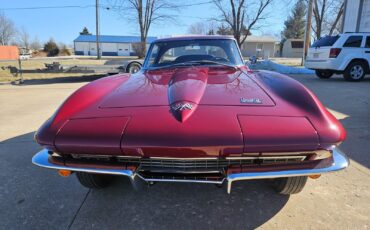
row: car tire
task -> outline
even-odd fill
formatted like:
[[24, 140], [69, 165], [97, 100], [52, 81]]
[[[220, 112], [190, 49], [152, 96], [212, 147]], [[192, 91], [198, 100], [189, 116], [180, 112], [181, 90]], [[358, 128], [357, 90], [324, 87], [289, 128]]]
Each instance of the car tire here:
[[141, 65], [139, 63], [133, 62], [134, 63], [130, 63], [127, 68], [127, 72], [133, 74], [137, 72], [141, 69]]
[[367, 65], [363, 62], [359, 61], [354, 61], [349, 64], [345, 70], [343, 75], [345, 80], [350, 81], [355, 81], [353, 82], [361, 81], [364, 77], [368, 70], [368, 69]]
[[111, 183], [112, 182], [114, 177], [110, 175], [96, 174], [81, 172], [76, 172], [76, 175], [81, 185], [82, 185], [87, 188], [95, 189], [99, 189], [108, 187]]
[[307, 181], [308, 176], [301, 176], [297, 177], [293, 177], [279, 178], [274, 180], [274, 185], [273, 183], [274, 188], [278, 193], [286, 195], [295, 194], [301, 192], [305, 185]]
[[315, 70], [316, 75], [320, 78], [323, 79], [327, 79], [333, 76], [334, 73], [332, 71], [328, 70]]

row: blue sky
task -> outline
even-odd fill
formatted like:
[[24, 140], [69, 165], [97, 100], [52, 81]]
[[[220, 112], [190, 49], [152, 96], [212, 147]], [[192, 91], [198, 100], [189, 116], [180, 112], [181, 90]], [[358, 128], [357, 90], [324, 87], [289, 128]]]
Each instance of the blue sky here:
[[[95, 0], [65, 0], [61, 1], [39, 0], [15, 0], [11, 1], [7, 0], [0, 0], [0, 10], [15, 23], [18, 28], [24, 28], [28, 31], [32, 38], [36, 36], [42, 43], [51, 37], [60, 42], [71, 44], [85, 25], [95, 35], [95, 8], [90, 6], [95, 5]], [[149, 36], [162, 36], [174, 34], [186, 34], [189, 25], [204, 20], [207, 18], [217, 17], [218, 13], [212, 4], [204, 4], [196, 6], [184, 7], [179, 12], [175, 12], [177, 21], [174, 23], [163, 22], [159, 24], [154, 24], [149, 31]], [[140, 35], [136, 23], [131, 23], [119, 16], [117, 12], [111, 10], [101, 9], [100, 16], [101, 34], [108, 35]], [[267, 34], [278, 35], [283, 27], [283, 22], [289, 14], [292, 0], [276, 0], [269, 10], [270, 11], [269, 18], [264, 21], [264, 26], [258, 30], [253, 32], [254, 35]], [[46, 6], [77, 6], [86, 6], [88, 7], [73, 8], [12, 10], [8, 8], [20, 8]], [[208, 0], [187, 1], [183, 0], [182, 4], [205, 2]], [[102, 5], [107, 5], [107, 0], [100, 0]]]

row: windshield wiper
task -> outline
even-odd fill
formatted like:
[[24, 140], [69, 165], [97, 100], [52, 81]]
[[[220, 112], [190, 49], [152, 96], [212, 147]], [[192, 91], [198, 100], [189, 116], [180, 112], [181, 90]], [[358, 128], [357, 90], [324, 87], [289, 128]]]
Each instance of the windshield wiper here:
[[225, 66], [230, 68], [237, 69], [237, 67], [235, 66], [223, 63], [209, 60], [196, 60], [192, 61], [189, 61], [173, 64], [163, 66], [148, 68], [151, 70], [156, 70], [166, 68], [170, 68], [186, 66], [192, 66], [205, 64], [209, 64]]

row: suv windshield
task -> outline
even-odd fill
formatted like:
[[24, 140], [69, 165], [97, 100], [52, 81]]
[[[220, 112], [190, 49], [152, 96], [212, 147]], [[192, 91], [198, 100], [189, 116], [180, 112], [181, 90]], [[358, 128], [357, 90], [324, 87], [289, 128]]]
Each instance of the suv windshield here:
[[324, 47], [331, 46], [337, 41], [340, 36], [338, 35], [334, 36], [326, 36], [319, 39], [313, 43], [311, 47], [315, 47], [313, 48], [320, 47]]
[[145, 68], [161, 68], [184, 65], [218, 65], [231, 66], [244, 65], [235, 41], [231, 39], [208, 39], [210, 40], [202, 39], [196, 39], [192, 40], [178, 40], [152, 43], [143, 66]]

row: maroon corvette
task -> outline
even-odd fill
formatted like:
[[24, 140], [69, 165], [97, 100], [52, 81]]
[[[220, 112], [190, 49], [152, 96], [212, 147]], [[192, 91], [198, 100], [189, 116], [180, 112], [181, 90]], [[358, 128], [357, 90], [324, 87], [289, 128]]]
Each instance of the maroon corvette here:
[[75, 173], [81, 184], [90, 188], [100, 188], [108, 186], [114, 177], [118, 175], [129, 177], [133, 184], [153, 184], [157, 182], [187, 182], [215, 184], [220, 186], [226, 183], [229, 194], [234, 181], [269, 178], [277, 191], [283, 194], [294, 194], [302, 190], [308, 178], [318, 178], [321, 174], [346, 168], [349, 163], [348, 157], [336, 147], [345, 139], [346, 134], [344, 128], [326, 109], [319, 101], [314, 94], [298, 82], [286, 76], [274, 72], [264, 71], [251, 71], [245, 65], [235, 40], [225, 36], [202, 36], [160, 39], [151, 44], [141, 70], [134, 74], [120, 74], [100, 79], [85, 85], [70, 96], [49, 120], [45, 122], [35, 135], [35, 140], [45, 148], [33, 157], [33, 163], [39, 166], [58, 170], [60, 175], [65, 176]]

